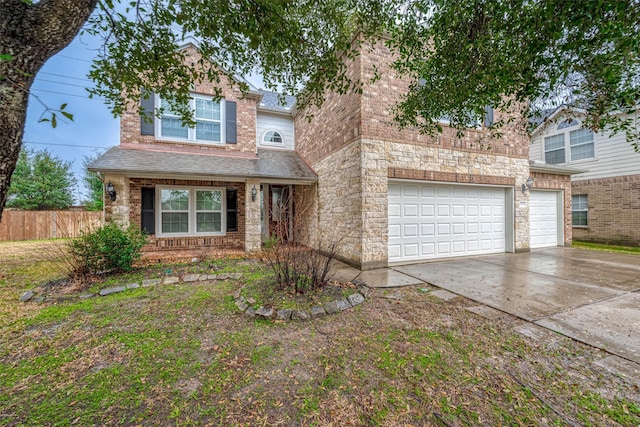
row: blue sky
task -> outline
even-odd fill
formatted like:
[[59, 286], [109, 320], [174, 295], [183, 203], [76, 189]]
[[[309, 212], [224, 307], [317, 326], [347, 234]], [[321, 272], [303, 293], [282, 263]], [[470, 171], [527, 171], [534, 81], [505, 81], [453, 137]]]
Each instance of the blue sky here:
[[[81, 179], [83, 172], [83, 156], [87, 156], [102, 153], [110, 147], [119, 144], [119, 119], [114, 117], [102, 99], [89, 99], [86, 89], [94, 84], [87, 78], [99, 41], [87, 35], [78, 35], [70, 45], [48, 61], [36, 76], [31, 92], [50, 108], [57, 108], [64, 103], [68, 104], [66, 110], [74, 115], [73, 122], [59, 120], [57, 127], [53, 128], [49, 122], [38, 122], [46, 108], [34, 96], [30, 97], [23, 140], [27, 148], [39, 150], [46, 149], [56, 156], [64, 160], [73, 162], [72, 170], [78, 181], [78, 186], [75, 192], [76, 203], [86, 197], [86, 190]], [[262, 82], [260, 76], [250, 78], [250, 82], [261, 88]]]

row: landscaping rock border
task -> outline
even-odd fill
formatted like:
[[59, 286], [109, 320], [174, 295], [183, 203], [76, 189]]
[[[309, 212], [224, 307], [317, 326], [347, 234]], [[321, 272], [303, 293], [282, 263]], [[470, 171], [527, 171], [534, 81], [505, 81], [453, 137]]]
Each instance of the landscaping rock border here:
[[256, 309], [253, 307], [255, 300], [251, 298], [246, 298], [240, 294], [243, 288], [238, 289], [233, 296], [235, 304], [240, 311], [246, 315], [254, 318], [273, 319], [287, 321], [303, 321], [320, 318], [332, 314], [336, 314], [354, 307], [363, 303], [368, 296], [370, 290], [366, 287], [361, 287], [358, 291], [343, 299], [334, 300], [322, 305], [313, 306], [310, 311], [289, 309], [280, 309], [261, 306]]
[[[242, 273], [203, 274], [197, 274], [187, 273], [181, 277], [179, 276], [165, 276], [155, 279], [146, 279], [141, 281], [113, 287], [103, 288], [96, 293], [88, 292], [82, 293], [76, 297], [80, 299], [87, 299], [99, 296], [105, 296], [143, 287], [147, 287], [156, 286], [161, 284], [166, 285], [181, 283], [188, 283], [198, 281], [212, 281], [233, 279], [234, 280], [239, 280], [243, 277]], [[25, 292], [19, 297], [19, 302], [39, 302], [37, 303], [50, 302], [67, 301], [73, 298], [69, 296], [59, 297], [49, 297], [37, 295], [37, 289], [33, 289]]]

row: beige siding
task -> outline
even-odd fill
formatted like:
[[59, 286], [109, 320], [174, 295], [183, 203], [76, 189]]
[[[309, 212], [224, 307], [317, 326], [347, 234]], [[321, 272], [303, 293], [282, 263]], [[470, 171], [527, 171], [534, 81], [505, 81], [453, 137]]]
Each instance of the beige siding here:
[[[256, 136], [258, 145], [262, 147], [277, 148], [283, 148], [293, 150], [295, 146], [294, 135], [294, 126], [292, 117], [277, 114], [262, 112], [258, 112], [257, 117], [257, 129]], [[264, 134], [270, 130], [278, 131], [283, 136], [283, 144], [266, 144], [262, 142]]]
[[[635, 152], [623, 133], [616, 134], [612, 138], [608, 132], [595, 134], [595, 158], [563, 163], [563, 166], [588, 171], [571, 177], [573, 181], [589, 179], [613, 177], [640, 174], [640, 153]], [[558, 119], [532, 136], [532, 142], [530, 148], [530, 160], [544, 160], [544, 153], [543, 142], [545, 137], [557, 133], [556, 126], [563, 119]], [[567, 160], [570, 153], [566, 153]]]

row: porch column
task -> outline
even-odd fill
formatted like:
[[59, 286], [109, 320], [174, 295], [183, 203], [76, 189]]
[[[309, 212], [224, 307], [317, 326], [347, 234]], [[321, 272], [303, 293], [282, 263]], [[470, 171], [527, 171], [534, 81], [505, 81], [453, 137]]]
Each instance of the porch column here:
[[[260, 181], [256, 180], [247, 180], [245, 187], [245, 251], [249, 253], [254, 253], [261, 250], [261, 224], [260, 201]], [[255, 187], [256, 191], [256, 195], [255, 200], [252, 200], [252, 192]]]
[[130, 194], [129, 183], [129, 179], [123, 175], [109, 174], [105, 174], [103, 178], [103, 185], [110, 183], [114, 186], [116, 193], [116, 201], [112, 201], [105, 191], [104, 198], [104, 216], [106, 222], [114, 222], [124, 227], [128, 227], [130, 223], [130, 205], [129, 200]]

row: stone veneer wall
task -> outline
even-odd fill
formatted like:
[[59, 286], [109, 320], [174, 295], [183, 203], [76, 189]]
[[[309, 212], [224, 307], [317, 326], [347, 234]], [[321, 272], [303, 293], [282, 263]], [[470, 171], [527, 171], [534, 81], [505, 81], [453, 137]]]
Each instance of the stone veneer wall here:
[[573, 235], [575, 240], [622, 244], [640, 246], [640, 174], [615, 177], [574, 181], [572, 183], [572, 195], [584, 194], [588, 195], [588, 224], [587, 228], [573, 227]]
[[340, 241], [338, 256], [349, 263], [360, 266], [362, 262], [363, 204], [361, 158], [361, 149], [359, 140], [349, 144], [314, 164], [313, 168], [318, 175], [317, 197], [318, 225], [317, 231], [311, 240], [316, 243], [331, 241], [336, 239]]
[[533, 190], [539, 189], [548, 190], [562, 190], [564, 198], [564, 245], [570, 246], [572, 242], [572, 235], [573, 235], [571, 223], [571, 197], [572, 193], [571, 178], [569, 175], [558, 175], [547, 173], [531, 172], [530, 176], [534, 179]]
[[[208, 81], [202, 82], [196, 82], [192, 93], [213, 96], [216, 87], [222, 87], [223, 99], [237, 102], [237, 144], [224, 144], [218, 145], [190, 142], [170, 141], [158, 139], [154, 135], [140, 135], [140, 118], [136, 104], [129, 105], [121, 117], [120, 144], [156, 144], [162, 146], [206, 147], [214, 151], [232, 151], [248, 153], [256, 152], [256, 120], [258, 96], [250, 94], [246, 96], [223, 75], [218, 83]], [[187, 52], [187, 60], [197, 65], [201, 57], [194, 47], [188, 47]]]

